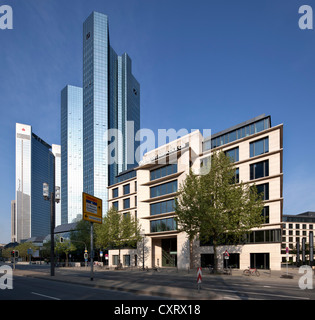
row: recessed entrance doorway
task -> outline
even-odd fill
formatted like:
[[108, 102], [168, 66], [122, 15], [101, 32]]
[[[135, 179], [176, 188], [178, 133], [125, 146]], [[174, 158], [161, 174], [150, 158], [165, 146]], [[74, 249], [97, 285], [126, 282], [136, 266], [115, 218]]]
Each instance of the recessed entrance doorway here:
[[163, 239], [161, 240], [162, 248], [162, 267], [177, 267], [177, 238], [169, 238], [167, 239]]

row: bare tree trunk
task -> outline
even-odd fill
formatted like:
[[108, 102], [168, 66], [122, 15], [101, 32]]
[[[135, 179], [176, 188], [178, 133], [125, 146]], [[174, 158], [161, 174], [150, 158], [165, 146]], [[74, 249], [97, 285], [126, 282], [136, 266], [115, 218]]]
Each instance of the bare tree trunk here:
[[193, 269], [194, 265], [192, 264], [194, 264], [193, 259], [193, 239], [189, 239], [189, 243], [190, 257], [190, 269]]

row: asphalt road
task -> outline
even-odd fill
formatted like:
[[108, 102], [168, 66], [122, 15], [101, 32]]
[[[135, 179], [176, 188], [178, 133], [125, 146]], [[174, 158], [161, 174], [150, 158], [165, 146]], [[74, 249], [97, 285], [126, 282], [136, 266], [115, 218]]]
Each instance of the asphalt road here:
[[15, 276], [13, 280], [13, 289], [4, 289], [0, 290], [0, 301], [7, 300], [136, 300], [161, 300], [161, 297], [156, 297], [141, 295], [136, 295], [131, 293], [108, 290], [81, 285], [63, 282], [59, 282], [51, 280], [33, 278], [21, 276]]
[[[220, 294], [225, 300], [315, 300], [315, 289], [310, 290], [308, 289], [304, 290], [300, 289], [297, 276], [294, 280], [281, 281], [282, 279], [255, 278], [246, 276], [240, 277], [218, 277], [210, 275], [206, 276], [204, 274], [201, 289], [202, 290], [208, 290]], [[134, 282], [146, 283], [149, 285], [162, 285], [170, 288], [179, 286], [189, 290], [196, 287], [196, 280], [194, 275], [184, 275], [156, 273], [151, 274], [144, 272], [134, 272], [128, 275], [128, 272], [110, 271], [105, 272], [99, 272], [95, 273], [95, 277], [112, 280], [129, 281], [131, 276]], [[89, 272], [79, 271], [75, 273], [78, 277], [89, 277]], [[59, 271], [66, 276], [69, 271]]]
[[[257, 278], [244, 276], [228, 276], [220, 277], [204, 274], [201, 290], [211, 291], [219, 295], [225, 300], [315, 300], [315, 289], [300, 289], [298, 276], [290, 280], [284, 280], [274, 276], [270, 278], [264, 277]], [[114, 291], [82, 285], [43, 279], [32, 278], [28, 278], [21, 276], [15, 276], [13, 282], [14, 290], [0, 290], [0, 300], [8, 300], [12, 299], [27, 300], [43, 299], [82, 300], [161, 300], [161, 297], [156, 297], [141, 295], [114, 290]], [[138, 283], [148, 284], [148, 286], [164, 286], [170, 289], [173, 287], [181, 287], [188, 291], [196, 287], [196, 282], [195, 275], [191, 274], [183, 274], [156, 272], [151, 273], [138, 271], [133, 272], [121, 271], [101, 271], [95, 272], [95, 277], [129, 283], [133, 282]], [[84, 277], [89, 278], [89, 270], [61, 269], [57, 270], [58, 274], [67, 278], [67, 275], [74, 275], [79, 278]], [[39, 266], [24, 266], [20, 265], [18, 269], [29, 269], [47, 271], [49, 267]]]

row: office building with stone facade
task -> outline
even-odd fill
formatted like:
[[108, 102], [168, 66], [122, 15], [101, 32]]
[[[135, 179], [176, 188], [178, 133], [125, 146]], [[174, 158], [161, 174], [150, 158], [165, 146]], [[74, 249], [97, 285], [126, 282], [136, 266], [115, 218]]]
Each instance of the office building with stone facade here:
[[[149, 268], [156, 266], [163, 267], [175, 267], [186, 270], [189, 266], [189, 241], [186, 233], [179, 231], [176, 224], [174, 206], [176, 197], [181, 184], [191, 169], [197, 174], [209, 160], [211, 155], [214, 151], [223, 151], [232, 158], [236, 169], [236, 182], [255, 184], [259, 192], [264, 192], [264, 208], [262, 212], [266, 222], [259, 228], [253, 229], [244, 242], [232, 245], [221, 245], [218, 249], [219, 266], [224, 267], [224, 251], [229, 251], [229, 266], [245, 270], [248, 266], [263, 269], [279, 270], [281, 266], [281, 237], [283, 202], [283, 124], [272, 126], [270, 116], [262, 115], [207, 137], [203, 137], [199, 129], [193, 132], [146, 153], [138, 166], [117, 176], [115, 183], [109, 186], [108, 190], [109, 208], [113, 206], [122, 214], [131, 214], [137, 218], [141, 227], [144, 242], [139, 243], [137, 249], [122, 249], [120, 260], [124, 266], [142, 266], [143, 262]], [[193, 242], [194, 266], [205, 267], [214, 263], [213, 248], [209, 243], [202, 243], [198, 238]], [[118, 250], [109, 250], [109, 266], [116, 266], [118, 259]]]

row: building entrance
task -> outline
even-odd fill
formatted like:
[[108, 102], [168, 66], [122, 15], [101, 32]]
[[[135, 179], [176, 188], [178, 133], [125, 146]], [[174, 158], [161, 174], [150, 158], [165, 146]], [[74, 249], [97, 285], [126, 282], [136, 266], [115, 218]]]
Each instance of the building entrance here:
[[169, 239], [162, 239], [161, 243], [162, 245], [162, 267], [177, 267], [177, 238], [171, 238]]
[[251, 268], [264, 269], [269, 269], [270, 267], [270, 257], [269, 253], [251, 253], [250, 256], [250, 266]]

